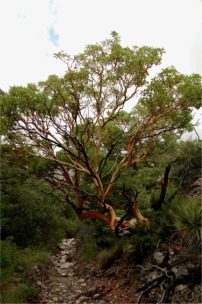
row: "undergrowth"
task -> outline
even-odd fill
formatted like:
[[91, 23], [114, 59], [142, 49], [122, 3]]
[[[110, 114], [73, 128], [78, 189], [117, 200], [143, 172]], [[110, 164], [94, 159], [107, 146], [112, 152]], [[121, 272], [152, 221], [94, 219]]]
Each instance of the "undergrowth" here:
[[7, 239], [0, 242], [1, 250], [1, 303], [25, 303], [28, 299], [36, 294], [36, 290], [30, 278], [33, 274], [35, 265], [38, 265], [39, 263], [45, 267], [49, 262], [49, 253], [45, 250], [32, 248], [20, 249], [14, 244], [12, 238]]

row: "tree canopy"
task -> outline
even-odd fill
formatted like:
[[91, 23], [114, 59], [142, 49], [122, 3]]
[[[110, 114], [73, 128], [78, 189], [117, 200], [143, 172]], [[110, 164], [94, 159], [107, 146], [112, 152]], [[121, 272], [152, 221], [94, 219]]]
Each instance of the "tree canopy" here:
[[137, 223], [134, 218], [147, 222], [138, 209], [137, 200], [131, 201], [126, 209], [126, 215], [131, 218], [118, 219], [114, 207], [116, 203], [108, 199], [123, 170], [130, 170], [148, 157], [154, 146], [163, 141], [171, 134], [181, 135], [184, 130], [191, 130], [192, 110], [200, 108], [200, 87], [201, 79], [200, 75], [194, 74], [189, 76], [181, 74], [173, 67], [169, 67], [162, 70], [153, 78], [149, 78], [149, 72], [152, 67], [160, 64], [164, 50], [160, 48], [146, 47], [122, 47], [119, 35], [112, 31], [111, 38], [94, 45], [88, 45], [82, 53], [72, 57], [62, 52], [55, 54], [56, 58], [62, 60], [66, 66], [66, 74], [62, 77], [52, 75], [45, 81], [34, 84], [30, 83], [26, 87], [16, 86], [11, 87], [8, 93], [1, 92], [1, 131], [3, 136], [2, 151], [2, 157], [5, 161], [14, 163], [28, 169], [31, 174], [36, 174], [58, 189], [64, 194], [67, 204], [73, 208], [80, 219], [84, 219], [89, 217], [99, 219], [107, 223], [113, 232], [117, 226], [124, 228], [128, 226], [135, 227]]

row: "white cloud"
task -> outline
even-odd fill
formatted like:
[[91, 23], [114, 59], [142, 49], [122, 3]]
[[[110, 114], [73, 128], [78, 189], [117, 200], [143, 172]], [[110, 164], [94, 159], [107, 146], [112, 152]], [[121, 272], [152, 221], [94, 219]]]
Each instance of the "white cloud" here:
[[202, 27], [201, 23], [202, 5], [201, 0], [94, 0], [0, 0], [1, 10], [1, 38], [2, 44], [1, 51], [1, 71], [0, 87], [6, 91], [10, 85], [23, 84], [32, 81], [36, 82], [53, 73], [62, 73], [66, 68], [53, 58], [53, 53], [62, 50], [70, 54], [75, 54], [82, 51], [87, 44], [98, 42], [107, 38], [112, 30], [118, 31], [124, 45], [147, 45], [165, 48], [166, 53], [163, 58], [163, 65], [174, 65], [183, 73], [202, 72], [201, 56], [202, 52]]
[[48, 1], [29, 1], [11, 1], [7, 0], [5, 1], [1, 1], [1, 15], [0, 21], [2, 46], [0, 50], [1, 64], [0, 87], [6, 91], [11, 85], [24, 85], [29, 82], [37, 82], [44, 79], [50, 74], [57, 73], [61, 66], [53, 57], [54, 52], [58, 51], [56, 46], [57, 38], [57, 33], [52, 32], [52, 39], [54, 39], [55, 45], [49, 39], [49, 31], [51, 28], [55, 30], [53, 26], [54, 22], [54, 18], [48, 8]]

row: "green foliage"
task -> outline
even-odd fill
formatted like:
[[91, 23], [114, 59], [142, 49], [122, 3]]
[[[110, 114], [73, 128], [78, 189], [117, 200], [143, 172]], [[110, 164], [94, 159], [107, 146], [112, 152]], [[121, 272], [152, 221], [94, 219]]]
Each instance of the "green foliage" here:
[[4, 268], [11, 268], [13, 263], [12, 262], [14, 254], [15, 250], [16, 252], [16, 247], [14, 243], [12, 238], [8, 238], [7, 241], [1, 241], [1, 267]]
[[71, 219], [67, 219], [66, 222], [66, 236], [72, 238], [70, 237], [74, 237], [79, 233], [79, 229], [80, 230], [82, 225], [80, 220], [76, 219], [78, 218], [75, 218]]
[[[40, 180], [37, 180], [33, 178], [27, 178], [26, 173], [23, 178], [24, 170], [16, 170], [2, 164], [2, 172], [1, 176], [2, 180], [1, 197], [1, 213], [2, 235], [2, 239], [12, 236], [16, 244], [21, 247], [32, 246], [52, 247], [63, 237], [65, 236], [68, 225], [65, 215], [66, 211], [65, 202], [63, 201], [59, 192], [53, 191], [51, 187]], [[72, 210], [69, 215], [72, 216]]]
[[180, 185], [184, 191], [188, 192], [190, 189], [190, 187], [197, 178], [199, 178], [201, 174], [201, 143], [197, 141], [188, 140], [186, 141], [182, 141], [178, 143], [178, 147], [179, 155], [178, 160], [175, 164], [172, 174], [172, 178], [175, 183], [176, 184]]
[[9, 278], [15, 270], [16, 266], [22, 266], [25, 272], [29, 272], [37, 262], [43, 263], [43, 264], [47, 265], [49, 262], [49, 254], [46, 250], [34, 248], [29, 248], [21, 249], [17, 248], [16, 244], [14, 243], [12, 238], [8, 238], [7, 240], [2, 240], [0, 241], [1, 249], [1, 265], [2, 269], [1, 276], [2, 280], [4, 281], [10, 280]]
[[18, 249], [15, 259], [15, 264], [23, 267], [28, 274], [30, 270], [31, 271], [36, 263], [41, 263], [45, 265], [48, 265], [50, 261], [50, 253], [49, 253], [45, 250], [34, 248], [26, 248], [22, 250]]
[[101, 269], [106, 269], [110, 267], [113, 263], [123, 255], [123, 244], [119, 243], [111, 248], [101, 250], [98, 254], [97, 257], [99, 265]]
[[184, 200], [185, 201], [178, 202], [173, 203], [170, 209], [170, 217], [171, 221], [174, 226], [178, 236], [182, 239], [184, 245], [186, 246], [197, 247], [200, 245], [201, 237], [201, 221], [202, 211], [201, 206], [199, 201], [194, 199], [192, 199], [188, 201], [188, 202]]
[[114, 246], [117, 242], [117, 241], [113, 235], [109, 234], [109, 230], [107, 226], [102, 224], [101, 222], [97, 221], [94, 224], [95, 229], [94, 234], [94, 236], [96, 240], [97, 247], [100, 249], [110, 248]]
[[[27, 170], [27, 181], [23, 180], [19, 183], [11, 171], [9, 178], [4, 169], [3, 181], [2, 210], [3, 238], [13, 235], [16, 244], [21, 246], [45, 244], [50, 247], [64, 235], [67, 223], [64, 216], [67, 212], [64, 206], [66, 202], [81, 217], [85, 218], [84, 213], [92, 209], [91, 215], [98, 219], [102, 208], [98, 209], [97, 201], [109, 204], [122, 215], [128, 207], [128, 201], [123, 199], [122, 190], [123, 183], [133, 199], [135, 190], [141, 191], [139, 198], [140, 204], [146, 211], [149, 207], [151, 190], [154, 190], [154, 196], [160, 194], [156, 186], [156, 180], [169, 163], [173, 161], [179, 152], [175, 146], [178, 137], [185, 130], [191, 130], [192, 110], [200, 108], [201, 84], [201, 76], [194, 74], [189, 76], [181, 74], [173, 67], [163, 69], [152, 79], [148, 77], [151, 68], [160, 64], [164, 50], [147, 46], [141, 47], [136, 46], [131, 48], [122, 46], [118, 33], [112, 32], [110, 38], [93, 45], [87, 45], [81, 54], [71, 56], [61, 52], [54, 56], [66, 64], [67, 70], [63, 78], [51, 74], [47, 80], [34, 84], [29, 84], [25, 87], [11, 87], [8, 93], [0, 92], [1, 131], [3, 136], [2, 157], [3, 161], [16, 165]], [[129, 101], [132, 109], [128, 114], [123, 110]], [[98, 242], [103, 245], [111, 242], [104, 238]], [[77, 224], [69, 230], [69, 234], [74, 233], [77, 229]], [[40, 184], [43, 178], [51, 185]], [[33, 180], [32, 174], [38, 176], [39, 180]], [[148, 163], [141, 164], [146, 158]], [[137, 102], [134, 96], [140, 96]]]
[[81, 261], [85, 261], [93, 259], [97, 254], [99, 252], [104, 249], [109, 248], [107, 249], [111, 248], [117, 244], [117, 241], [114, 236], [110, 235], [109, 234], [109, 228], [101, 222], [99, 221], [94, 221], [90, 219], [87, 220], [87, 221], [80, 223], [80, 227], [78, 232], [76, 236], [77, 240], [77, 244], [79, 252], [80, 259]]
[[135, 262], [139, 262], [149, 253], [153, 251], [161, 237], [161, 234], [159, 229], [155, 222], [156, 221], [151, 222], [150, 227], [145, 227], [145, 225], [139, 225], [136, 229], [134, 234], [133, 235], [130, 239], [130, 243], [134, 246], [134, 251], [133, 258]]
[[10, 303], [8, 304], [15, 303], [19, 304], [22, 303], [26, 303], [28, 299], [36, 295], [36, 289], [33, 287], [26, 284], [22, 284], [18, 286], [14, 285], [10, 285], [6, 288], [2, 290], [1, 299], [1, 303]]
[[[44, 250], [34, 248], [18, 249], [11, 237], [6, 240], [1, 240], [0, 244], [1, 250], [1, 303], [25, 303], [28, 299], [36, 294], [36, 289], [32, 285], [33, 282], [30, 281], [30, 277], [33, 272], [34, 266], [40, 263], [44, 265], [48, 265], [50, 261], [50, 256], [48, 252]], [[19, 275], [16, 271], [21, 267], [22, 273], [21, 271]]]
[[91, 240], [85, 244], [83, 246], [81, 250], [80, 257], [80, 261], [83, 262], [91, 260], [95, 257], [98, 251], [98, 247], [97, 246], [96, 241], [97, 240], [93, 239]]

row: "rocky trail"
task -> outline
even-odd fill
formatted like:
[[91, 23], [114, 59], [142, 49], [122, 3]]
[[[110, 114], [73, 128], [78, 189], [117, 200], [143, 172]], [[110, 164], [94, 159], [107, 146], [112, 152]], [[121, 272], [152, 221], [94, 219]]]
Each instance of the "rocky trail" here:
[[[49, 303], [47, 304], [66, 303], [64, 304], [94, 303], [100, 297], [100, 293], [102, 290], [102, 285], [98, 275], [91, 275], [94, 269], [88, 262], [88, 272], [86, 272], [86, 265], [80, 265], [75, 261], [76, 251], [75, 243], [75, 239], [71, 239], [64, 239], [59, 246], [61, 250], [60, 253], [51, 257], [51, 266], [47, 272], [45, 280], [41, 281], [37, 281], [37, 283], [39, 290], [38, 298], [40, 302], [38, 303], [42, 304]], [[102, 303], [100, 300], [100, 304]]]
[[[173, 267], [171, 273], [160, 266], [165, 256], [161, 251], [155, 251], [151, 265], [151, 260], [147, 261], [144, 266], [140, 265], [135, 267], [129, 266], [128, 260], [132, 252], [132, 247], [128, 247], [124, 255], [124, 258], [118, 259], [106, 270], [100, 270], [95, 261], [89, 262], [79, 262], [76, 257], [77, 253], [76, 240], [73, 238], [69, 239], [64, 239], [59, 245], [60, 251], [55, 255], [51, 256], [51, 264], [45, 272], [38, 277], [36, 284], [38, 292], [36, 299], [30, 303], [47, 304], [90, 304], [108, 304], [106, 303], [117, 304], [154, 303], [158, 304], [162, 303], [197, 304], [201, 303], [201, 289], [199, 283], [199, 278], [200, 274], [195, 274], [196, 266], [191, 263], [181, 266], [180, 264]], [[167, 290], [170, 290], [170, 296], [167, 297], [167, 302], [165, 302]]]

